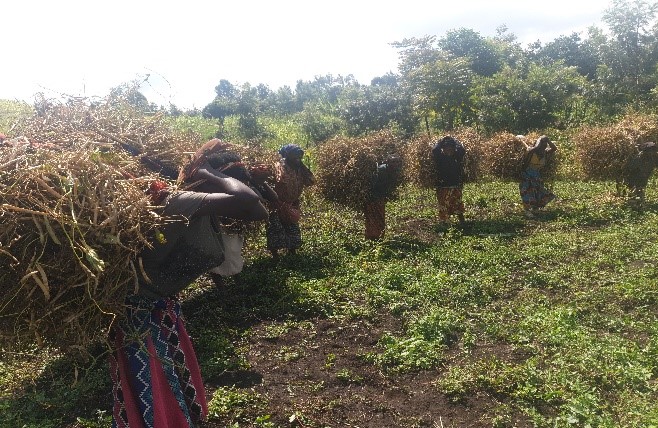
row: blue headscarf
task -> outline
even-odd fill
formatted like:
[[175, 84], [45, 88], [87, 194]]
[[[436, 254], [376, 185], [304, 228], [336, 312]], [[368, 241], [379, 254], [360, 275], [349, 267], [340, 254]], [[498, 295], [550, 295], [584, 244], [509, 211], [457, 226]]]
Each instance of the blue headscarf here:
[[294, 157], [302, 158], [304, 154], [304, 150], [299, 146], [295, 144], [287, 144], [280, 148], [279, 153], [283, 158]]

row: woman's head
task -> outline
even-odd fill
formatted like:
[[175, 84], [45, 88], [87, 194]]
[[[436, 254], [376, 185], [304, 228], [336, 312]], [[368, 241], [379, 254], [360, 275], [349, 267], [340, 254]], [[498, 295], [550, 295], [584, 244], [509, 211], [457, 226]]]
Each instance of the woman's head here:
[[457, 143], [454, 137], [450, 136], [451, 135], [446, 135], [439, 140], [439, 144], [444, 145], [451, 145], [454, 147], [455, 147]]
[[279, 151], [280, 156], [285, 160], [286, 165], [290, 166], [296, 169], [302, 166], [302, 159], [304, 154], [304, 150], [299, 146], [295, 144], [288, 144], [281, 147]]
[[295, 160], [293, 159], [301, 160], [304, 154], [304, 150], [299, 146], [295, 144], [288, 144], [280, 147], [279, 153], [281, 157], [287, 160]]
[[179, 174], [179, 181], [185, 182], [191, 180], [199, 169], [207, 160], [207, 158], [215, 154], [226, 152], [231, 146], [231, 144], [224, 142], [219, 139], [211, 139], [200, 147], [192, 156], [190, 160], [181, 170]]
[[219, 152], [213, 153], [206, 157], [208, 164], [214, 169], [230, 177], [235, 178], [245, 183], [250, 182], [250, 177], [245, 165], [242, 163], [241, 156], [235, 152], [227, 151], [225, 152]]
[[455, 154], [457, 145], [457, 141], [451, 136], [445, 136], [439, 140], [441, 151], [444, 155], [451, 156]]

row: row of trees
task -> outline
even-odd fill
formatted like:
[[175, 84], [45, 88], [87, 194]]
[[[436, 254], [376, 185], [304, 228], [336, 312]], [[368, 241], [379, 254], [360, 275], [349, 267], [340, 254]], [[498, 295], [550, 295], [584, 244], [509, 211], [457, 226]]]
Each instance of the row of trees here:
[[453, 29], [440, 37], [432, 36], [405, 39], [392, 44], [399, 52], [398, 73], [377, 77], [367, 85], [358, 83], [352, 76], [320, 76], [311, 81], [298, 81], [294, 89], [287, 86], [274, 90], [263, 84], [255, 86], [245, 83], [237, 86], [223, 79], [215, 88], [216, 98], [200, 112], [204, 117], [218, 119], [221, 128], [227, 118], [237, 117], [240, 131], [245, 139], [260, 139], [264, 137], [260, 119], [264, 117], [295, 117], [312, 142], [322, 141], [340, 132], [350, 135], [360, 135], [387, 127], [394, 127], [407, 135], [422, 131], [449, 130], [459, 126], [474, 126], [485, 132], [505, 130], [518, 133], [550, 128], [563, 129], [588, 123], [605, 121], [629, 110], [658, 110], [658, 27], [655, 22], [658, 3], [641, 0], [614, 0], [602, 16], [607, 28], [590, 27], [585, 37], [575, 33], [557, 38], [546, 44], [538, 42], [523, 47], [506, 27], [500, 27], [494, 37], [485, 37], [470, 28]]

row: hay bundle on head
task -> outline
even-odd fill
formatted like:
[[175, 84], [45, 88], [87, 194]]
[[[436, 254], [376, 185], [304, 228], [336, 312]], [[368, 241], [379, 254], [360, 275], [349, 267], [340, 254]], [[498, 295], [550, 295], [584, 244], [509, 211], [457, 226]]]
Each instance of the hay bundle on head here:
[[404, 144], [403, 159], [405, 167], [405, 178], [409, 181], [424, 188], [434, 188], [436, 184], [436, 167], [432, 155], [432, 149], [435, 142], [434, 138], [423, 134], [419, 136], [414, 137]]
[[[424, 188], [434, 188], [436, 184], [435, 178], [437, 173], [435, 164], [432, 157], [432, 149], [440, 138], [421, 135], [413, 138], [405, 144], [404, 158], [405, 162], [406, 177], [410, 181]], [[480, 169], [482, 146], [483, 138], [474, 130], [470, 128], [460, 128], [450, 134], [463, 145], [466, 152], [464, 159], [464, 171], [465, 175], [464, 180], [468, 182], [476, 181], [481, 174]]]
[[574, 137], [576, 147], [575, 158], [579, 165], [585, 180], [614, 180], [621, 176], [624, 166], [636, 151], [628, 133], [619, 127], [584, 127]]
[[163, 113], [147, 114], [128, 103], [124, 98], [109, 97], [93, 103], [83, 99], [74, 100], [64, 104], [41, 98], [35, 104], [35, 112], [33, 116], [27, 117], [17, 124], [13, 131], [14, 135], [26, 137], [34, 146], [57, 146], [63, 148], [85, 141], [102, 151], [125, 152], [137, 158], [149, 172], [156, 170], [173, 179], [179, 168], [187, 159], [187, 153], [194, 152], [200, 143], [199, 136], [173, 130], [167, 123]]
[[499, 132], [481, 143], [482, 150], [481, 169], [483, 174], [492, 178], [503, 180], [519, 180], [521, 173], [522, 162], [529, 145], [533, 145], [534, 141], [525, 142], [531, 137], [518, 136], [507, 132]]
[[465, 160], [464, 158], [465, 181], [469, 182], [473, 182], [479, 179], [482, 176], [481, 167], [483, 152], [483, 143], [486, 139], [474, 129], [469, 127], [464, 127], [455, 129], [452, 134], [458, 141], [462, 143], [466, 151]]
[[658, 141], [658, 121], [655, 116], [634, 114], [626, 116], [617, 123], [607, 126], [584, 127], [575, 134], [574, 138], [576, 147], [575, 158], [579, 165], [584, 179], [593, 180], [620, 180], [628, 160], [637, 153], [637, 145], [646, 141]]
[[[35, 343], [61, 347], [83, 347], [107, 334], [107, 328], [114, 318], [121, 315], [124, 298], [128, 289], [132, 291], [139, 271], [136, 255], [148, 244], [147, 239], [165, 219], [157, 215], [146, 192], [155, 176], [128, 180], [115, 164], [105, 163], [103, 155], [85, 145], [74, 145], [75, 150], [22, 153], [12, 159], [0, 158], [3, 165], [12, 164], [12, 169], [0, 172], [0, 214], [3, 219], [0, 228], [0, 334], [3, 345], [9, 348]], [[131, 158], [125, 157], [121, 163], [121, 168], [131, 168]]]
[[658, 115], [652, 114], [645, 114], [633, 113], [623, 116], [617, 125], [617, 126], [626, 132], [631, 140], [636, 144], [643, 143], [649, 141], [658, 141]]
[[[37, 344], [82, 350], [91, 342], [106, 337], [110, 323], [123, 315], [124, 296], [134, 290], [141, 271], [138, 255], [152, 238], [166, 239], [157, 229], [166, 222], [180, 220], [161, 217], [148, 192], [157, 198], [163, 196], [162, 188], [174, 188], [175, 182], [153, 172], [140, 154], [133, 156], [116, 142], [135, 139], [138, 132], [140, 147], [146, 153], [163, 155], [160, 160], [178, 170], [176, 150], [186, 141], [149, 117], [140, 117], [136, 112], [126, 116], [116, 113], [112, 108], [86, 107], [77, 104], [73, 106], [51, 105], [38, 111], [38, 116], [16, 128], [24, 136], [7, 139], [0, 150], [0, 285], [0, 345], [6, 349]], [[166, 142], [171, 142], [175, 150], [165, 149]], [[121, 131], [112, 135], [111, 129]]]
[[381, 131], [364, 137], [356, 138], [336, 137], [317, 146], [316, 153], [316, 170], [315, 174], [318, 189], [325, 199], [359, 210], [363, 208], [370, 195], [371, 186], [377, 170], [377, 165], [385, 160], [389, 155], [398, 154], [401, 147], [401, 140], [390, 131]]

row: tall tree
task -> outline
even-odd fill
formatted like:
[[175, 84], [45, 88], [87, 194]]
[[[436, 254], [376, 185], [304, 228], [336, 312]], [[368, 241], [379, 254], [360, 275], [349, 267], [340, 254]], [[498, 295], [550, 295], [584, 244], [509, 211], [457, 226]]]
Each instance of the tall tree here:
[[540, 64], [549, 65], [563, 60], [565, 65], [577, 67], [579, 73], [590, 79], [594, 79], [596, 75], [596, 70], [599, 63], [599, 58], [590, 50], [588, 45], [582, 40], [580, 35], [575, 32], [567, 36], [563, 35], [558, 37], [544, 46], [539, 41], [529, 47], [532, 55], [532, 59]]
[[500, 57], [495, 45], [491, 40], [485, 38], [478, 33], [471, 29], [461, 28], [460, 29], [448, 31], [444, 37], [439, 40], [438, 44], [440, 48], [448, 52], [455, 57], [462, 57], [469, 60], [471, 69], [475, 74], [483, 76], [491, 76], [500, 70], [504, 59]]
[[448, 130], [453, 129], [457, 123], [468, 122], [470, 110], [469, 90], [472, 78], [472, 73], [467, 60], [463, 58], [455, 58], [445, 57], [430, 63], [426, 64], [409, 72], [407, 76], [407, 83], [412, 89], [414, 106], [426, 119], [426, 127], [429, 133], [428, 118], [435, 114], [439, 122], [439, 127]]
[[339, 113], [347, 125], [348, 135], [360, 135], [390, 127], [395, 127], [410, 135], [414, 131], [415, 119], [412, 114], [410, 98], [400, 83], [398, 76], [390, 73], [384, 76], [373, 79], [371, 85], [353, 85], [346, 88], [342, 93], [339, 99]]
[[419, 39], [413, 38], [391, 44], [401, 50], [399, 54], [400, 60], [399, 68], [405, 90], [411, 95], [415, 114], [423, 119], [427, 133], [431, 128], [431, 118], [438, 118], [440, 128], [452, 129], [458, 121], [466, 122], [470, 109], [468, 91], [472, 76], [469, 59], [456, 57], [433, 46], [436, 37], [427, 36]]
[[656, 34], [652, 30], [658, 8], [658, 3], [641, 0], [612, 0], [612, 6], [605, 11], [603, 19], [608, 26], [613, 36], [611, 54], [606, 59], [606, 64], [620, 83], [620, 89], [624, 90], [627, 96], [627, 101], [640, 100], [647, 100], [645, 95], [656, 84], [652, 77], [647, 79], [652, 73], [658, 61], [654, 54], [653, 47], [656, 42]]
[[220, 123], [220, 127], [223, 126], [225, 118], [235, 113], [238, 106], [238, 98], [239, 92], [232, 83], [225, 79], [221, 79], [219, 84], [215, 88], [216, 95], [213, 101], [204, 107], [202, 111], [203, 116], [207, 118], [213, 118], [218, 119]]
[[478, 78], [473, 90], [473, 95], [481, 124], [489, 131], [509, 130], [516, 133], [525, 133], [529, 131], [564, 125], [559, 122], [571, 108], [572, 104], [586, 86], [586, 79], [577, 73], [575, 67], [567, 67], [560, 63], [556, 63], [549, 66], [529, 65], [527, 74], [523, 74], [522, 69], [514, 69], [508, 66], [490, 78]]

